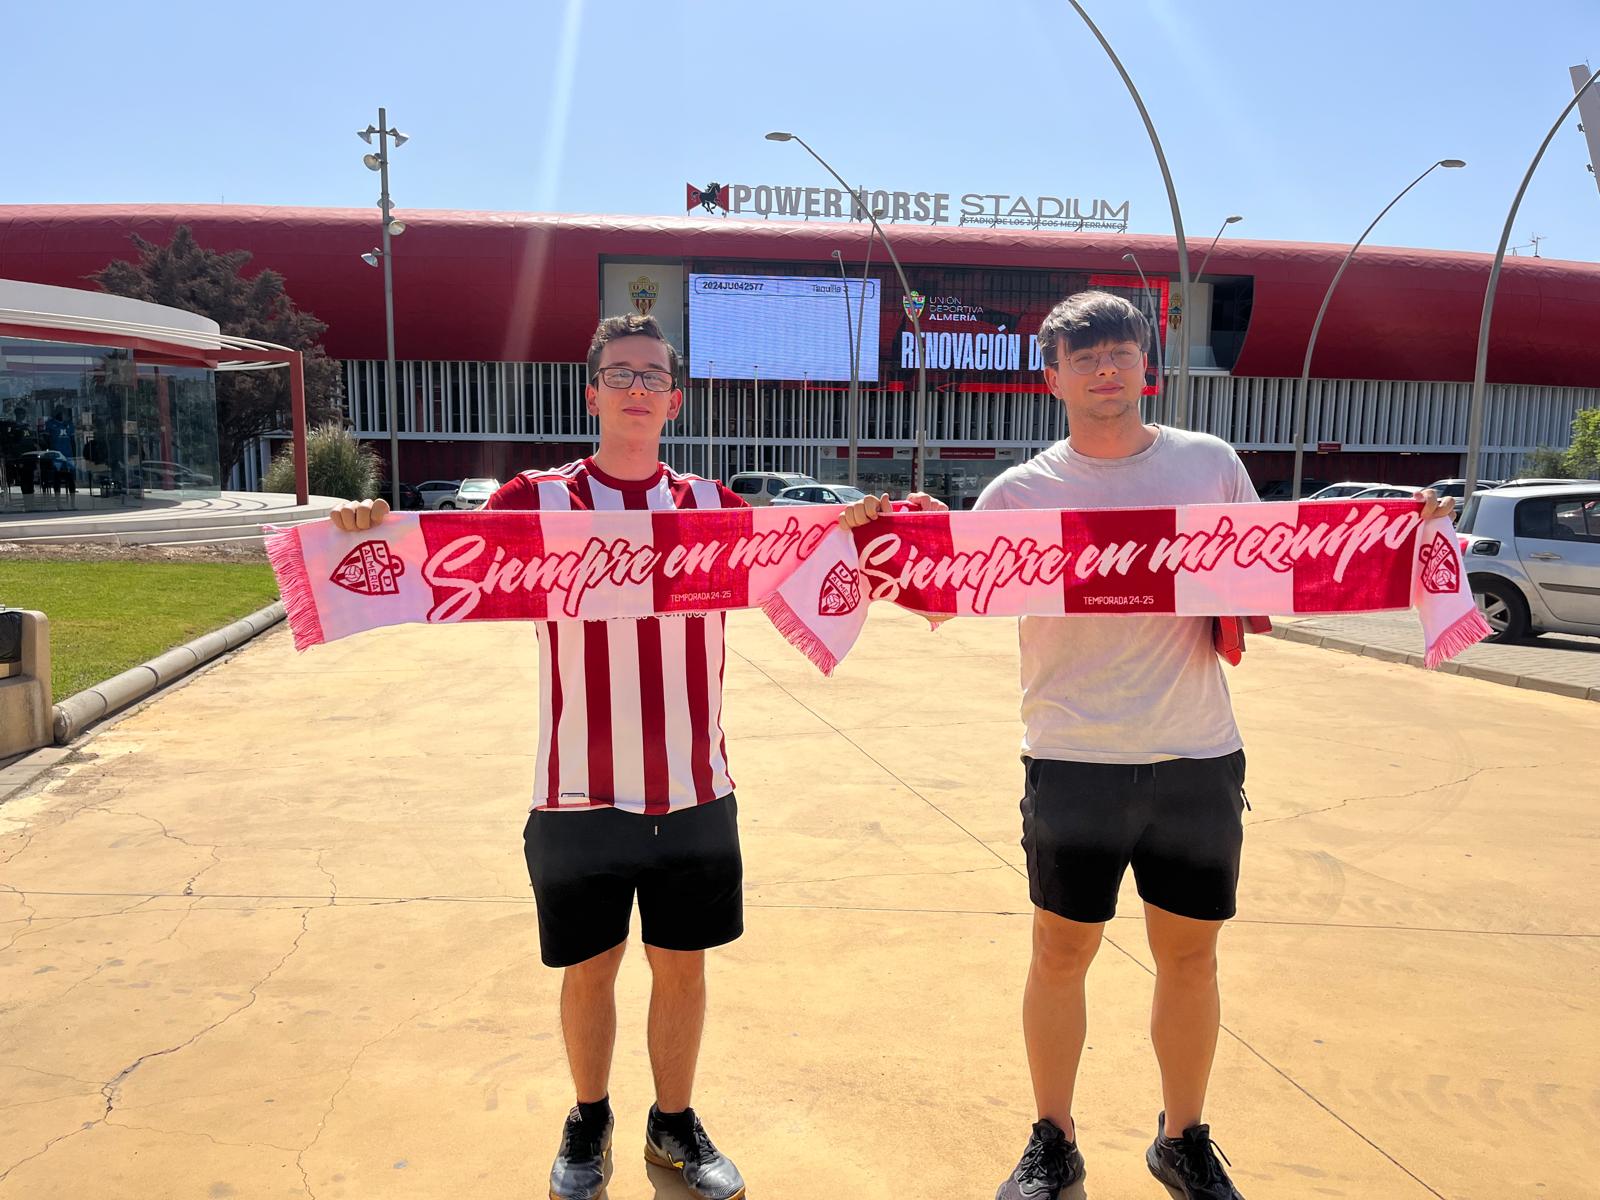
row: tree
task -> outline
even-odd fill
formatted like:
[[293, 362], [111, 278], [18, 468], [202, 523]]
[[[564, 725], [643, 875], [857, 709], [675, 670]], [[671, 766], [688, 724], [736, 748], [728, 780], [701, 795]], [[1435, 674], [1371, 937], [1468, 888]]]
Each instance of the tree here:
[[[215, 252], [199, 246], [187, 226], [179, 226], [165, 247], [131, 234], [140, 257], [138, 262], [118, 260], [88, 277], [109, 293], [192, 311], [216, 321], [223, 333], [286, 345], [303, 352], [308, 424], [343, 420], [343, 382], [340, 364], [326, 355], [319, 342], [327, 324], [295, 307], [280, 273], [265, 268], [247, 279], [241, 272], [252, 256], [248, 251]], [[218, 373], [216, 382], [218, 451], [223, 477], [242, 460], [245, 447], [253, 438], [291, 426], [289, 372], [280, 370]]]
[[1600, 408], [1578, 410], [1572, 423], [1572, 441], [1565, 457], [1565, 465], [1570, 477], [1586, 479], [1600, 478]]
[[1521, 468], [1518, 474], [1523, 477], [1560, 479], [1570, 477], [1566, 462], [1566, 457], [1563, 452], [1547, 446], [1542, 446], [1523, 457]]

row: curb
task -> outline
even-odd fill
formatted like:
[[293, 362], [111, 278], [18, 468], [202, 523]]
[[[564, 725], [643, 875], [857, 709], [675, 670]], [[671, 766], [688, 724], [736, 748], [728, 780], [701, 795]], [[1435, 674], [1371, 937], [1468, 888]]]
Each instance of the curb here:
[[213, 631], [70, 697], [53, 707], [53, 727], [55, 746], [65, 746], [89, 726], [128, 707], [158, 689], [167, 685], [227, 652], [236, 648], [285, 619], [285, 608], [280, 600], [220, 629]]
[[[1435, 669], [1439, 673], [1450, 674], [1572, 698], [1600, 702], [1600, 687], [1589, 687], [1470, 664], [1447, 661]], [[1427, 669], [1423, 655], [1377, 646], [1282, 624], [1273, 627], [1268, 636], [1375, 659]]]

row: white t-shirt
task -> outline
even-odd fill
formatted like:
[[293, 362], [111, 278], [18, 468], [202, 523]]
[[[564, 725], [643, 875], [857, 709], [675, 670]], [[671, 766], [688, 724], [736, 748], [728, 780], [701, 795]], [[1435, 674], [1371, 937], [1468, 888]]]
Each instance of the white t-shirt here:
[[[1242, 748], [1222, 667], [1212, 645], [1212, 618], [1132, 615], [1078, 615], [1067, 617], [1026, 616], [1019, 621], [1024, 755], [1037, 758], [1123, 764], [1144, 764], [1175, 758], [1217, 758]], [[1130, 458], [1106, 459], [1078, 455], [1065, 439], [993, 480], [978, 499], [976, 509], [1081, 509], [1252, 502], [1258, 499], [1245, 468], [1230, 445], [1210, 435], [1160, 426], [1154, 444]]]

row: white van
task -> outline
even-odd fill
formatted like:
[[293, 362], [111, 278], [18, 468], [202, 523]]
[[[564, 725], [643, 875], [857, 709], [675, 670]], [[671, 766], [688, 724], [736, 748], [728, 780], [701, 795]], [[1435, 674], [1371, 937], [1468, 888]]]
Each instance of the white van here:
[[816, 480], [804, 474], [775, 472], [742, 472], [734, 475], [729, 482], [729, 489], [752, 506], [767, 506], [778, 493], [789, 487], [816, 484]]

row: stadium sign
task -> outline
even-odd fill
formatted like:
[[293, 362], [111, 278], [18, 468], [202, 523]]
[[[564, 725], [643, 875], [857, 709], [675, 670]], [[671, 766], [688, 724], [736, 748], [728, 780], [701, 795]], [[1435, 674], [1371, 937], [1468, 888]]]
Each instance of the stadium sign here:
[[699, 207], [708, 212], [769, 217], [866, 220], [869, 209], [882, 220], [1003, 228], [1041, 228], [1127, 232], [1130, 202], [1028, 194], [915, 192], [862, 189], [855, 194], [836, 188], [773, 185], [725, 184], [713, 182], [701, 187], [686, 184], [686, 211]]

